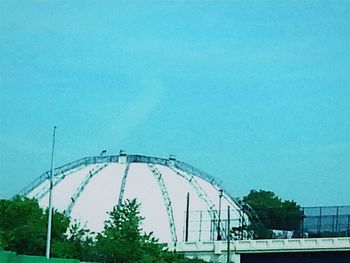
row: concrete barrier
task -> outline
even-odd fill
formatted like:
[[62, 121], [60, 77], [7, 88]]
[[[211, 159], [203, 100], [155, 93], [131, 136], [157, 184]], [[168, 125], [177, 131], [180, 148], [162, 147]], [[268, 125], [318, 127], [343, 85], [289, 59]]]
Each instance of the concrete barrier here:
[[[288, 253], [293, 252], [297, 253], [306, 252], [342, 252], [340, 251], [349, 252], [350, 250], [350, 237], [345, 237], [343, 238], [327, 238], [293, 239], [279, 239], [257, 240], [243, 240], [230, 242], [230, 262], [239, 263], [241, 255], [245, 254], [264, 253]], [[167, 248], [171, 251], [183, 252], [186, 257], [193, 258], [199, 258], [207, 261], [220, 262], [227, 262], [227, 241], [204, 241], [202, 242], [193, 242], [169, 243]]]

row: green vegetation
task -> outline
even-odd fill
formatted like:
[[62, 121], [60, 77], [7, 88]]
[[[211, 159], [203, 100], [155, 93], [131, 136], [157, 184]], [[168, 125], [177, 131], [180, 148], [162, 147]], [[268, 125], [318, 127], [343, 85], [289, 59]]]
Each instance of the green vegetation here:
[[243, 202], [249, 205], [253, 208], [261, 222], [261, 224], [256, 224], [251, 226], [251, 230], [253, 230], [256, 238], [270, 238], [272, 234], [271, 229], [286, 230], [299, 230], [299, 225], [303, 215], [299, 205], [295, 201], [283, 200], [274, 193], [270, 191], [258, 190], [260, 191], [251, 190], [249, 194], [243, 197]]
[[[95, 234], [83, 228], [78, 224], [63, 214], [55, 211], [53, 215], [52, 242], [51, 253], [52, 257], [80, 259], [84, 261], [114, 263], [136, 263], [141, 262], [146, 263], [150, 262], [165, 263], [170, 262], [177, 263], [202, 262], [204, 261], [187, 259], [181, 254], [168, 252], [164, 246], [158, 243], [152, 233], [144, 233], [140, 227], [143, 219], [140, 215], [140, 204], [135, 200], [128, 200], [119, 206], [115, 206], [109, 214], [109, 218], [105, 223], [104, 229], [101, 233]], [[36, 200], [23, 197], [16, 197], [10, 200], [0, 200], [0, 250], [12, 251], [21, 254], [41, 256], [45, 255], [47, 223], [47, 212], [40, 208]], [[272, 192], [263, 190], [257, 191], [253, 190], [241, 200], [253, 208], [260, 220], [261, 224], [253, 224], [244, 229], [236, 229], [240, 231], [247, 230], [253, 232], [255, 238], [270, 238], [272, 234], [271, 229], [288, 230], [294, 230], [298, 229], [302, 213], [296, 202], [282, 199]]]
[[[151, 233], [144, 233], [140, 226], [143, 219], [139, 214], [140, 205], [134, 200], [128, 200], [121, 205], [115, 207], [109, 214], [109, 219], [105, 223], [105, 227], [103, 232], [96, 235], [87, 230], [82, 228], [76, 223], [70, 221], [70, 219], [63, 214], [55, 211], [53, 215], [52, 242], [52, 247], [51, 251], [53, 257], [68, 258], [73, 258], [86, 261], [100, 262], [137, 263], [149, 263], [153, 262], [162, 263], [197, 263], [205, 261], [193, 259], [194, 260], [187, 259], [181, 254], [168, 252], [163, 245], [159, 244]], [[34, 255], [45, 255], [46, 237], [47, 213], [40, 208], [36, 200], [22, 197], [16, 197], [10, 200], [0, 200], [0, 248], [9, 251], [13, 251], [19, 254]]]
[[[40, 255], [45, 255], [47, 228], [47, 215], [39, 206], [36, 200], [18, 196], [10, 200], [0, 200], [0, 237], [1, 243], [0, 245], [2, 249], [15, 252], [19, 254]], [[71, 237], [68, 238], [66, 233], [70, 223], [70, 219], [63, 214], [55, 211], [53, 218], [52, 241], [52, 256], [62, 257], [65, 253], [70, 254], [76, 253], [73, 240], [76, 240], [80, 233], [79, 231], [74, 231], [74, 226], [71, 227], [72, 231]]]
[[79, 263], [79, 260], [75, 259], [70, 259], [54, 258], [50, 258], [50, 260], [49, 260], [44, 256], [36, 256], [22, 255], [18, 255], [14, 252], [2, 251], [0, 251], [0, 262], [5, 263]]

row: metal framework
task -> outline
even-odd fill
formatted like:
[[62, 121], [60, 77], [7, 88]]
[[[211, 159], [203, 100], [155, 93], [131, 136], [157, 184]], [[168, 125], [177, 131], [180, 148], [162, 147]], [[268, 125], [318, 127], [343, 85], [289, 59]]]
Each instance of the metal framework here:
[[[87, 166], [92, 164], [107, 163], [117, 163], [118, 161], [119, 155], [112, 155], [110, 156], [101, 156], [85, 157], [62, 166], [55, 168], [54, 176], [58, 175], [67, 171], [83, 166]], [[220, 188], [220, 185], [213, 177], [206, 173], [186, 163], [176, 160], [174, 163], [175, 168], [186, 171], [187, 173], [196, 175], [217, 187]], [[150, 163], [162, 165], [169, 166], [171, 165], [169, 159], [148, 156], [138, 155], [127, 155], [127, 163]], [[20, 195], [25, 195], [29, 194], [32, 190], [38, 186], [47, 179], [48, 179], [50, 175], [50, 171], [46, 171], [18, 193]]]
[[227, 196], [231, 197], [229, 198], [235, 201], [235, 205], [235, 209], [237, 209], [236, 207], [241, 208], [240, 204], [239, 203], [235, 198], [228, 194], [228, 192], [223, 189], [220, 183], [219, 183], [211, 176], [205, 172], [202, 171], [184, 162], [179, 161], [175, 161], [174, 167], [178, 169], [184, 171], [189, 174], [193, 174], [210, 183], [219, 191], [219, 190], [223, 190], [224, 195], [223, 196], [226, 200], [230, 202], [226, 197]]
[[70, 216], [70, 215], [75, 204], [78, 199], [79, 199], [80, 195], [83, 191], [87, 185], [90, 181], [92, 177], [98, 173], [108, 165], [106, 163], [102, 165], [97, 165], [88, 172], [88, 174], [81, 183], [76, 190], [74, 194], [71, 198], [71, 202], [65, 212], [66, 215]]
[[[88, 157], [82, 158], [62, 166], [55, 168], [54, 173], [54, 177], [65, 172], [76, 168], [83, 167], [93, 164], [104, 163], [109, 163], [118, 162], [118, 155], [113, 155], [115, 156], [102, 156]], [[30, 193], [33, 189], [37, 187], [47, 179], [49, 179], [51, 171], [46, 171], [18, 193], [18, 195], [24, 196]]]
[[[154, 165], [163, 165], [173, 169], [179, 170], [189, 175], [192, 174], [212, 184], [216, 190], [223, 189], [220, 184], [210, 175], [184, 162], [162, 158], [140, 155], [127, 155], [127, 166], [122, 181], [121, 189], [118, 201], [119, 204], [123, 197], [129, 167], [130, 163], [146, 163], [155, 175], [162, 190], [164, 200], [165, 204], [171, 204], [164, 182], [160, 173]], [[110, 156], [100, 156], [86, 157], [56, 168], [54, 172], [54, 178], [58, 178], [54, 185], [55, 186], [63, 179], [63, 175], [68, 171], [79, 170], [89, 165], [98, 164], [103, 164], [102, 169], [100, 166], [100, 170], [93, 171], [93, 175], [97, 173], [110, 163], [118, 163], [119, 155], [112, 155]], [[243, 211], [243, 221], [248, 220], [259, 221], [256, 217], [254, 211], [245, 205], [240, 204], [235, 198], [230, 195], [227, 191], [223, 191], [223, 197], [232, 204], [232, 208], [237, 211]], [[46, 180], [49, 178], [51, 171], [47, 171], [37, 178], [30, 184], [19, 192], [19, 195], [27, 195]], [[191, 184], [200, 198], [202, 198], [208, 207], [209, 210], [215, 210], [213, 204], [207, 196], [205, 192], [199, 186], [195, 179], [186, 178]], [[69, 215], [77, 199], [91, 178], [90, 173], [83, 181], [80, 186], [76, 191], [72, 198], [72, 202], [67, 210]], [[176, 238], [175, 226], [172, 214], [172, 209], [170, 205], [166, 205], [169, 218], [169, 224], [171, 228], [173, 239]], [[40, 200], [46, 193], [44, 190], [36, 195]], [[212, 217], [218, 217], [214, 212]]]
[[174, 219], [172, 207], [170, 198], [166, 187], [161, 173], [160, 172], [153, 163], [147, 163], [148, 166], [157, 180], [161, 190], [165, 206], [167, 211], [169, 224], [170, 229], [173, 242], [177, 242], [177, 237]]
[[217, 218], [217, 214], [215, 205], [211, 200], [206, 193], [199, 184], [194, 176], [191, 175], [186, 172], [184, 173], [182, 173], [170, 166], [169, 167], [170, 169], [178, 175], [182, 177], [188, 181], [196, 193], [198, 197], [202, 199], [205, 203], [208, 209], [208, 211], [210, 215], [213, 220]]
[[[215, 222], [218, 220], [218, 213], [214, 203], [211, 200], [206, 193], [199, 184], [194, 176], [189, 174], [186, 172], [182, 173], [177, 170], [171, 166], [168, 166], [173, 172], [187, 180], [196, 193], [198, 197], [202, 199], [205, 203], [207, 207], [207, 210], [212, 221]], [[224, 226], [222, 222], [220, 222], [221, 228], [220, 226], [222, 238], [223, 237], [227, 236], [226, 235]]]
[[[59, 174], [56, 174], [54, 180], [53, 185], [53, 189], [54, 189], [56, 185], [60, 183], [65, 177], [73, 173], [83, 169], [86, 166], [81, 166], [74, 169], [70, 170], [69, 171], [66, 175], [62, 170], [62, 173], [58, 175]], [[49, 186], [44, 188], [34, 196], [35, 199], [40, 200], [47, 194], [48, 194], [50, 189]]]
[[130, 167], [130, 163], [127, 163], [126, 166], [122, 180], [121, 186], [120, 189], [118, 202], [118, 206], [122, 203], [125, 190], [126, 181], [128, 174], [129, 169]]

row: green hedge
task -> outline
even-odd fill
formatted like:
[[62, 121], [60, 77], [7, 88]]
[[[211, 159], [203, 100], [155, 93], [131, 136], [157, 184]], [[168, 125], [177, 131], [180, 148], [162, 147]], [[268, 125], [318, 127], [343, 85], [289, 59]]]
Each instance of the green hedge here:
[[48, 260], [46, 257], [40, 256], [38, 256], [16, 255], [14, 252], [0, 251], [0, 262], [3, 263], [54, 263], [78, 263], [81, 261], [73, 259], [52, 258]]

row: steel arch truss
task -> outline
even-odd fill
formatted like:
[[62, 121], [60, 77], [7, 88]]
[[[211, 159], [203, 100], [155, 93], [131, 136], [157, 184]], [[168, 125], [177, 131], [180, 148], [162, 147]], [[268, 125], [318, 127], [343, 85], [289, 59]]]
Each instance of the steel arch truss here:
[[[222, 187], [220, 185], [213, 177], [206, 173], [184, 162], [179, 161], [175, 160], [170, 161], [169, 159], [154, 157], [141, 155], [127, 155], [127, 163], [145, 163], [149, 164], [171, 166], [175, 168], [188, 174], [193, 174], [210, 183], [219, 191]], [[99, 164], [118, 163], [119, 155], [112, 155], [110, 156], [98, 156], [86, 157], [78, 160], [56, 168], [54, 172], [54, 179], [56, 176], [60, 178], [61, 174], [74, 169], [80, 169], [89, 165], [95, 164]], [[255, 218], [254, 213], [249, 209], [244, 209], [242, 205], [232, 196], [226, 191], [224, 191], [223, 199], [224, 198], [233, 205], [233, 208], [239, 212], [243, 210], [245, 215], [249, 217], [244, 216], [242, 220], [246, 220], [249, 222], [251, 220], [255, 221], [254, 218]], [[28, 195], [32, 191], [46, 180], [49, 179], [51, 171], [47, 171], [37, 178], [25, 188], [21, 190], [18, 194], [24, 196]], [[64, 178], [57, 180], [56, 184], [57, 184]]]
[[[72, 162], [62, 166], [55, 168], [54, 175], [53, 177], [58, 176], [61, 174], [74, 169], [81, 169], [89, 165], [93, 164], [106, 163], [110, 163], [117, 162], [118, 160], [118, 155], [114, 155], [112, 156], [103, 156], [85, 157]], [[51, 171], [46, 171], [19, 192], [18, 194], [22, 196], [28, 195], [31, 191], [37, 187], [47, 179], [49, 179], [51, 174]]]
[[184, 173], [179, 172], [179, 171], [174, 168], [170, 166], [168, 166], [171, 170], [188, 181], [196, 193], [198, 197], [204, 201], [206, 205], [211, 218], [212, 219], [216, 219], [217, 217], [217, 210], [214, 203], [212, 202], [207, 194], [199, 184], [194, 176], [191, 175], [186, 172]]
[[98, 173], [102, 170], [107, 166], [108, 166], [108, 163], [106, 163], [101, 165], [99, 164], [97, 165], [90, 170], [87, 175], [82, 181], [71, 198], [71, 202], [68, 207], [65, 211], [64, 213], [68, 216], [70, 216], [71, 213], [73, 208], [80, 196], [83, 191], [90, 181], [92, 177]]
[[171, 233], [172, 239], [173, 242], [177, 242], [177, 238], [176, 229], [175, 225], [173, 212], [170, 197], [167, 190], [166, 186], [161, 173], [160, 172], [153, 163], [147, 163], [148, 166], [157, 180], [163, 197], [165, 207], [167, 211], [168, 216], [168, 220]]
[[120, 189], [118, 203], [118, 207], [122, 203], [125, 190], [126, 181], [128, 174], [129, 169], [130, 167], [130, 163], [127, 163], [124, 173], [122, 180]]
[[[78, 160], [56, 168], [54, 173], [54, 177], [55, 176], [75, 168], [84, 167], [92, 164], [111, 163], [117, 163], [118, 161], [119, 155], [112, 155], [110, 156], [98, 156], [88, 157], [82, 158]], [[190, 174], [194, 174], [218, 187], [219, 187], [219, 183], [217, 183], [215, 179], [208, 174], [184, 162], [178, 161], [176, 160], [174, 164], [175, 168], [185, 171]], [[170, 161], [167, 159], [155, 157], [139, 155], [127, 155], [127, 163], [150, 163], [168, 166], [170, 165]], [[38, 186], [43, 182], [50, 177], [51, 171], [47, 171], [37, 178], [31, 183], [23, 189], [17, 194], [21, 195], [25, 195], [29, 194], [32, 190]]]
[[[53, 188], [61, 182], [66, 176], [70, 175], [75, 172], [77, 172], [83, 169], [86, 166], [80, 166], [78, 167], [68, 171], [68, 173], [64, 173], [67, 171], [61, 171], [61, 174], [56, 174], [53, 179]], [[39, 192], [35, 195], [33, 197], [38, 200], [41, 200], [44, 196], [48, 194], [50, 190], [50, 187], [48, 186], [44, 188]]]
[[[170, 166], [168, 166], [171, 170], [188, 181], [191, 186], [194, 190], [198, 197], [204, 201], [207, 207], [207, 210], [212, 221], [212, 222], [216, 222], [218, 219], [218, 211], [215, 206], [215, 205], [211, 200], [207, 194], [199, 184], [195, 177], [191, 175], [186, 172], [182, 173]], [[221, 235], [224, 239], [226, 236], [225, 228], [223, 222], [220, 222]]]

